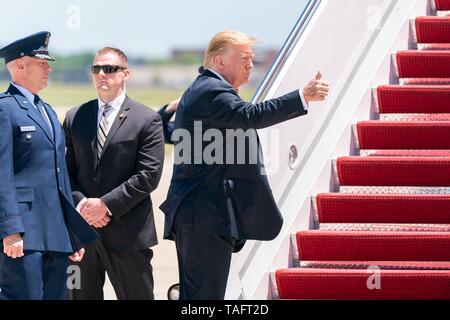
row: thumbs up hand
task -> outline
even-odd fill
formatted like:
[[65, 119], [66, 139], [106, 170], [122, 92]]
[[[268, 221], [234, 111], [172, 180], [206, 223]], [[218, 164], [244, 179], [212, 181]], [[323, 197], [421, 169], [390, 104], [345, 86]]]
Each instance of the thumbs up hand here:
[[322, 77], [322, 73], [320, 71], [319, 69], [315, 77], [316, 80], [320, 80]]
[[327, 81], [322, 80], [322, 75], [320, 71], [318, 71], [315, 77], [316, 78], [312, 80], [304, 87], [302, 92], [307, 103], [317, 101], [323, 101], [327, 97], [329, 90], [329, 85]]

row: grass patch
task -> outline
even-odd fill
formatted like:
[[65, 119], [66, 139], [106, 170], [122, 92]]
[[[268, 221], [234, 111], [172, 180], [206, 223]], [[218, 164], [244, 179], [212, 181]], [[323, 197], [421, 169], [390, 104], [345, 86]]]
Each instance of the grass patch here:
[[[49, 87], [43, 90], [40, 94], [44, 100], [55, 108], [70, 108], [81, 104], [96, 98], [96, 92], [90, 84], [72, 84], [50, 83]], [[181, 96], [183, 92], [182, 90], [174, 90], [159, 88], [128, 88], [127, 93], [131, 98], [144, 104], [152, 107], [157, 108]], [[245, 101], [251, 99], [254, 89], [249, 88], [241, 90], [241, 95]], [[5, 92], [9, 84], [9, 83], [3, 81], [0, 85], [0, 92]]]
[[[58, 115], [59, 121], [63, 122], [66, 112], [71, 108], [96, 98], [96, 93], [92, 86], [88, 84], [69, 84], [51, 83], [48, 88], [39, 93], [41, 97], [54, 108]], [[126, 91], [131, 98], [155, 109], [177, 98], [182, 95], [183, 91], [177, 90], [171, 90], [156, 88], [130, 88]], [[244, 88], [240, 91], [243, 99], [248, 101], [254, 93], [254, 89], [248, 88]], [[0, 82], [0, 92], [5, 92], [9, 86], [9, 82]], [[173, 151], [173, 145], [165, 145], [166, 157], [169, 157]]]
[[[44, 89], [40, 94], [41, 97], [55, 109], [61, 122], [63, 121], [66, 112], [71, 108], [96, 98], [96, 93], [91, 84], [76, 84], [50, 83], [48, 88]], [[157, 109], [182, 95], [184, 91], [178, 90], [174, 90], [159, 88], [153, 88], [128, 88], [127, 93], [131, 98], [152, 108]], [[243, 99], [248, 101], [252, 96], [255, 90], [251, 88], [243, 88], [241, 91], [241, 95]], [[10, 84], [7, 82], [0, 82], [0, 92], [4, 92]]]

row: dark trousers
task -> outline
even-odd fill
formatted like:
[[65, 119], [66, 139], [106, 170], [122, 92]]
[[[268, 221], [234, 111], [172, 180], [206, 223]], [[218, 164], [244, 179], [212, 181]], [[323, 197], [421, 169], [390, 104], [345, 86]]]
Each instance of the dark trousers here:
[[86, 247], [86, 251], [84, 257], [81, 262], [73, 264], [80, 267], [81, 275], [81, 289], [72, 289], [69, 293], [69, 299], [78, 300], [104, 300], [103, 288], [105, 281], [105, 271], [107, 273], [118, 299], [121, 300], [154, 300], [154, 295], [153, 291], [154, 283], [152, 272], [151, 260], [154, 252], [150, 249], [146, 249], [138, 251], [116, 252], [110, 252], [103, 244], [99, 238]]
[[49, 252], [37, 251], [25, 251], [23, 257], [14, 259], [7, 256], [3, 253], [0, 253], [0, 300], [65, 300], [67, 296], [67, 282], [68, 253]]
[[174, 235], [176, 246], [178, 261], [180, 285], [180, 300], [224, 300], [232, 253], [234, 249], [235, 243], [234, 239], [212, 234], [208, 234], [208, 230], [205, 230], [205, 234], [194, 234], [192, 226], [192, 218], [195, 213], [195, 192], [186, 197], [178, 209], [174, 223]]

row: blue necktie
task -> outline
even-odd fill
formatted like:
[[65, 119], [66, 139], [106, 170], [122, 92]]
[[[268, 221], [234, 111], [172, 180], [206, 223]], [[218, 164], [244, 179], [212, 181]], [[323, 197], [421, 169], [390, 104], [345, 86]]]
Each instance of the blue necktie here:
[[51, 137], [53, 138], [53, 129], [49, 118], [48, 117], [47, 113], [45, 112], [45, 108], [43, 103], [39, 96], [37, 95], [35, 95], [34, 102], [35, 105], [48, 126]]

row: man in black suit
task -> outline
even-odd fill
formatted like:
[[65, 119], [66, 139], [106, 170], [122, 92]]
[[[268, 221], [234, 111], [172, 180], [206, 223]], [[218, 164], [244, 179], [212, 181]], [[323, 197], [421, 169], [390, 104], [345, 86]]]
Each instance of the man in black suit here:
[[176, 99], [178, 100], [174, 100], [167, 104], [162, 107], [157, 111], [161, 118], [162, 122], [165, 141], [165, 142], [169, 144], [173, 144], [172, 139], [171, 141], [171, 136], [173, 132], [175, 124], [171, 119], [174, 115], [178, 106], [180, 98]]
[[[175, 126], [175, 122], [171, 120], [174, 115], [176, 112], [181, 97], [177, 99], [176, 99], [165, 105], [158, 110], [158, 113], [161, 117], [162, 121], [165, 140], [165, 142], [169, 144], [173, 144], [171, 137], [172, 134]], [[204, 71], [204, 67], [202, 66], [201, 65], [198, 69], [199, 74], [202, 74]]]
[[81, 269], [81, 288], [72, 290], [71, 294], [74, 299], [103, 299], [103, 288], [106, 270], [111, 281], [118, 299], [154, 299], [151, 260], [154, 252], [149, 248], [157, 244], [157, 240], [150, 194], [157, 186], [161, 176], [164, 158], [164, 140], [161, 119], [159, 115], [149, 108], [129, 98], [126, 94], [125, 83], [129, 76], [127, 57], [121, 50], [107, 47], [97, 52], [91, 71], [98, 98], [69, 111], [64, 122], [64, 126], [67, 142], [67, 151], [66, 155], [73, 191], [74, 200], [81, 214], [92, 226], [96, 227], [101, 237], [86, 249], [85, 258], [79, 265]]
[[[175, 240], [178, 258], [180, 283], [180, 299], [224, 299], [232, 252], [240, 250], [245, 239], [270, 240], [277, 236], [282, 226], [282, 217], [274, 199], [264, 171], [256, 130], [307, 114], [307, 103], [324, 100], [329, 90], [327, 82], [320, 80], [320, 73], [302, 90], [296, 90], [281, 97], [256, 104], [244, 102], [238, 95], [238, 88], [247, 82], [254, 64], [252, 46], [255, 41], [243, 33], [231, 31], [224, 31], [214, 36], [206, 51], [204, 63], [205, 70], [184, 93], [179, 103], [172, 139], [175, 144], [175, 162], [171, 184], [166, 201], [160, 206], [165, 215], [165, 238]], [[235, 143], [239, 139], [245, 142], [240, 145]]]

